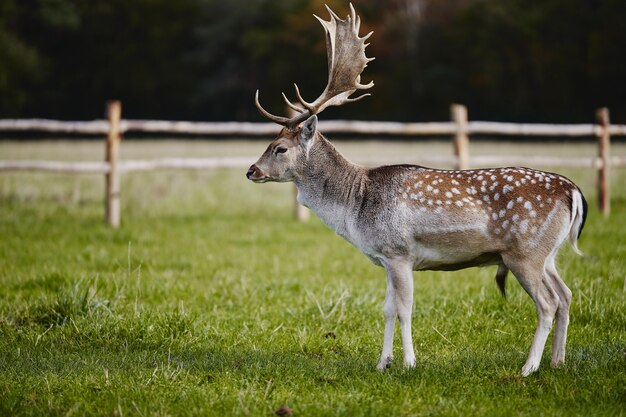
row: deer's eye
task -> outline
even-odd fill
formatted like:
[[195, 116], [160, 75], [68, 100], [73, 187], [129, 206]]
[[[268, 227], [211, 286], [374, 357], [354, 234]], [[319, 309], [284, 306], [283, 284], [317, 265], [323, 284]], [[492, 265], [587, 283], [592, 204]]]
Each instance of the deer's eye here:
[[287, 152], [288, 149], [285, 147], [284, 147], [280, 146], [282, 147], [277, 147], [275, 150], [275, 154], [282, 154], [286, 152]]

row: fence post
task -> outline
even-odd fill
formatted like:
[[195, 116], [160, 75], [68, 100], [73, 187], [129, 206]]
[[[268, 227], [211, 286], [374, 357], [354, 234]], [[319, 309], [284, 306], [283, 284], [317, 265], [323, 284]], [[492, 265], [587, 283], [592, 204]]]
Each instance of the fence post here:
[[467, 132], [468, 116], [467, 109], [464, 105], [458, 104], [452, 104], [450, 108], [451, 118], [456, 125], [456, 129], [454, 137], [454, 152], [457, 159], [456, 169], [469, 169], [469, 141]]
[[610, 124], [609, 109], [605, 107], [597, 110], [596, 115], [597, 122], [600, 127], [598, 134], [598, 153], [600, 164], [598, 171], [598, 201], [601, 212], [607, 217], [610, 213], [610, 134], [609, 130]]
[[105, 176], [105, 219], [107, 224], [114, 228], [120, 227], [120, 177], [118, 169], [118, 163], [120, 140], [121, 101], [107, 101], [107, 116], [109, 123], [109, 130], [107, 135], [105, 161], [109, 164], [109, 170]]

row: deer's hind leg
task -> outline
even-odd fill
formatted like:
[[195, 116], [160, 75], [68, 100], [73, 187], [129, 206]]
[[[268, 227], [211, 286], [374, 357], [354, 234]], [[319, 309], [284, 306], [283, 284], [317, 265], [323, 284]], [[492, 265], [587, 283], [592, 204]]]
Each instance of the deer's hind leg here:
[[522, 286], [534, 301], [536, 307], [538, 318], [538, 322], [528, 358], [522, 369], [522, 375], [527, 376], [534, 372], [538, 369], [547, 338], [551, 330], [553, 321], [559, 305], [560, 298], [553, 285], [553, 279], [546, 273], [545, 266], [545, 257], [538, 256], [535, 258], [526, 257], [522, 258], [515, 256], [503, 256], [503, 260], [505, 264], [514, 274]]
[[556, 253], [553, 253], [546, 261], [545, 271], [552, 281], [553, 286], [559, 297], [559, 301], [558, 308], [556, 312], [556, 316], [551, 364], [554, 368], [565, 362], [565, 356], [567, 333], [569, 322], [569, 309], [572, 297], [572, 292], [567, 286], [558, 274], [555, 263], [555, 259]]

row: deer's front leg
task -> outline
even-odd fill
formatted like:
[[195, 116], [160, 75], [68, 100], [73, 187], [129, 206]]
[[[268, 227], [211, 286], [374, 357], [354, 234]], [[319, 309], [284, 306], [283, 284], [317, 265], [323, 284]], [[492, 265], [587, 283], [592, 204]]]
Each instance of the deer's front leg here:
[[385, 265], [387, 276], [387, 292], [384, 309], [385, 315], [385, 337], [380, 361], [378, 365], [378, 369], [384, 369], [391, 361], [393, 357], [392, 353], [393, 347], [393, 336], [395, 324], [395, 317], [398, 317], [400, 324], [405, 366], [411, 368], [415, 366], [416, 361], [412, 342], [411, 319], [413, 296], [413, 283], [412, 268], [410, 264], [406, 262], [392, 261]]
[[382, 352], [380, 360], [377, 366], [377, 369], [382, 371], [389, 367], [393, 359], [393, 342], [397, 312], [394, 286], [390, 278], [389, 274], [387, 274], [387, 282], [385, 302], [383, 309], [385, 320], [384, 340]]

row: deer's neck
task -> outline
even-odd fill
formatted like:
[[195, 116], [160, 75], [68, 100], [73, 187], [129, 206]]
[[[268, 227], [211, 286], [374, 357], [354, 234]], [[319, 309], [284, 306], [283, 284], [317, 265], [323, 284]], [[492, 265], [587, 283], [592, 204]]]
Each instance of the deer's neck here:
[[302, 165], [304, 169], [295, 177], [295, 182], [298, 189], [298, 201], [315, 212], [322, 220], [338, 234], [350, 240], [349, 221], [354, 218], [363, 198], [367, 182], [367, 176], [365, 168], [352, 163], [340, 154], [331, 143], [322, 137], [318, 137], [310, 150], [308, 156]]

